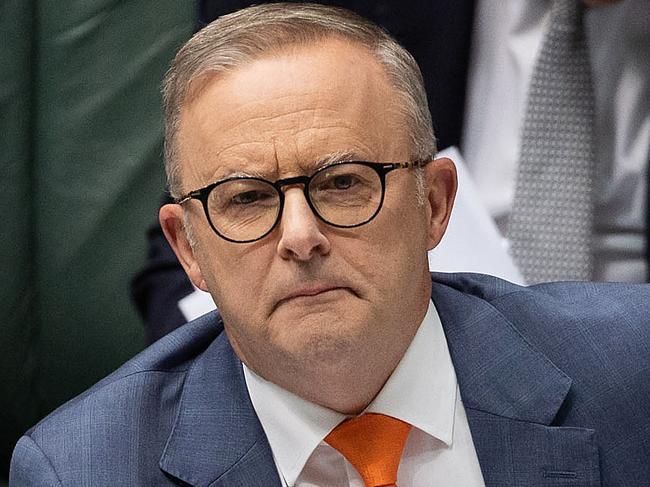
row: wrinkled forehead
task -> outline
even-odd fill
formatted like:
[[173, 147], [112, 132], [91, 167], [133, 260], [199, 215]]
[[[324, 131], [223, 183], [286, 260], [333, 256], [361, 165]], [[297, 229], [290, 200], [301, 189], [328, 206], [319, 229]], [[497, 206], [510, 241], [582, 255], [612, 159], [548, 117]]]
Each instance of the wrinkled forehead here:
[[383, 68], [371, 53], [363, 47], [337, 39], [330, 39], [308, 46], [293, 46], [255, 60], [224, 74], [204, 76], [196, 82], [182, 109], [179, 136], [179, 147], [183, 186], [187, 189], [236, 173], [246, 172], [271, 178], [289, 172], [308, 172], [312, 166], [332, 154], [339, 153], [366, 160], [388, 160], [407, 157], [398, 153], [403, 150], [408, 153], [405, 121], [396, 101], [396, 93]]

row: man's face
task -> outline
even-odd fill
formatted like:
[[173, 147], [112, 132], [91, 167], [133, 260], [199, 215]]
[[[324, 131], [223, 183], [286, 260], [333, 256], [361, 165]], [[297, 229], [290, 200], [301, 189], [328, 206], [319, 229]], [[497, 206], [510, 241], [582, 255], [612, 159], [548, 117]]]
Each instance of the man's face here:
[[[430, 285], [427, 268], [427, 250], [437, 244], [446, 224], [453, 191], [453, 168], [443, 170], [430, 163], [425, 176], [433, 190], [425, 194], [425, 204], [418, 204], [414, 170], [396, 170], [387, 175], [384, 205], [374, 220], [358, 228], [342, 229], [329, 226], [313, 215], [300, 185], [285, 189], [285, 205], [280, 223], [269, 235], [256, 242], [244, 244], [227, 242], [210, 229], [200, 202], [194, 200], [184, 204], [197, 244], [192, 252], [185, 241], [179, 225], [182, 209], [176, 204], [161, 209], [161, 224], [194, 283], [212, 294], [223, 317], [227, 334], [238, 356], [256, 373], [298, 394], [323, 404], [317, 393], [331, 386], [330, 396], [345, 386], [331, 384], [357, 374], [372, 376], [384, 374], [385, 362], [397, 364], [426, 311]], [[292, 48], [249, 63], [228, 74], [205, 80], [195, 96], [183, 108], [178, 140], [183, 191], [192, 190], [233, 175], [251, 174], [270, 180], [312, 174], [320, 163], [341, 152], [356, 160], [376, 162], [401, 162], [410, 160], [409, 131], [396, 105], [398, 101], [380, 65], [363, 49], [335, 39], [309, 46]], [[336, 407], [336, 398], [327, 406]]]

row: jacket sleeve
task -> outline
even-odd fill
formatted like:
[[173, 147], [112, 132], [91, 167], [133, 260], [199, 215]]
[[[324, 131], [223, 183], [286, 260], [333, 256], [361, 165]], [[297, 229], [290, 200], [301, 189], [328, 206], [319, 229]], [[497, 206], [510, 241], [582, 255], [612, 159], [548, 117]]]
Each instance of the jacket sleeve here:
[[35, 442], [28, 436], [23, 436], [18, 442], [14, 450], [12, 457], [9, 476], [9, 486], [12, 487], [60, 487], [62, 484], [56, 473], [52, 464]]

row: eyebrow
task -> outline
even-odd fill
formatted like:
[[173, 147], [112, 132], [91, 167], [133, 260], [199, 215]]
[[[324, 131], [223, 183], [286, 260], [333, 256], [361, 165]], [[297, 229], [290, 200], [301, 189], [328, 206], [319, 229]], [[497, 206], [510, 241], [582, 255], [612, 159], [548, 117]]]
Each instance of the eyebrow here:
[[314, 169], [317, 170], [326, 167], [330, 165], [336, 164], [344, 162], [364, 160], [364, 158], [360, 156], [354, 151], [336, 151], [338, 152], [331, 153], [321, 157], [315, 162]]
[[[323, 168], [340, 163], [352, 161], [366, 160], [355, 151], [336, 151], [317, 158], [311, 169], [315, 172]], [[252, 170], [248, 171], [236, 171], [225, 175], [217, 180], [216, 182], [231, 178], [248, 177], [267, 179], [269, 175], [259, 171]]]

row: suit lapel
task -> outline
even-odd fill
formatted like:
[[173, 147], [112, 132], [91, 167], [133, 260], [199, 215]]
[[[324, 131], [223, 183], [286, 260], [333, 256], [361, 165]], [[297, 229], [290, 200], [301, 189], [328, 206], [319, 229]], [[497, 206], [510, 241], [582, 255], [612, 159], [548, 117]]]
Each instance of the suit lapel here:
[[177, 418], [160, 461], [160, 468], [169, 476], [192, 486], [235, 486], [266, 487], [279, 486], [280, 482], [268, 442], [250, 401], [246, 387], [240, 362], [236, 357], [224, 333], [222, 333], [194, 363], [187, 374], [180, 402]]
[[595, 487], [600, 485], [599, 459], [593, 430], [550, 426], [570, 392], [571, 380], [522, 336], [512, 323], [486, 300], [451, 287], [433, 282], [432, 296], [444, 328], [478, 458], [487, 487], [509, 485]]

